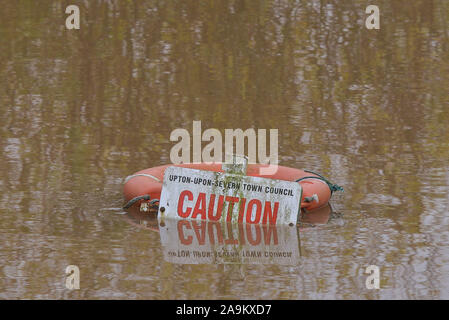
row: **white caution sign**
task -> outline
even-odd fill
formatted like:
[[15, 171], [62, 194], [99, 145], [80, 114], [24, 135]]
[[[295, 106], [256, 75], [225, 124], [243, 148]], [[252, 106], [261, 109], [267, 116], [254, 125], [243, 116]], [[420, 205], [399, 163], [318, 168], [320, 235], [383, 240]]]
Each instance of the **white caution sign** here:
[[231, 222], [247, 224], [280, 225], [296, 225], [302, 193], [301, 185], [295, 182], [216, 172], [177, 167], [168, 167], [165, 172], [161, 197], [160, 201], [158, 218], [163, 219], [167, 218], [184, 219], [205, 220], [213, 222]]
[[296, 226], [283, 226], [252, 224], [238, 224], [180, 219], [159, 220], [160, 237], [163, 250], [164, 260], [171, 263], [186, 264], [262, 264], [297, 265], [300, 259], [299, 236]]

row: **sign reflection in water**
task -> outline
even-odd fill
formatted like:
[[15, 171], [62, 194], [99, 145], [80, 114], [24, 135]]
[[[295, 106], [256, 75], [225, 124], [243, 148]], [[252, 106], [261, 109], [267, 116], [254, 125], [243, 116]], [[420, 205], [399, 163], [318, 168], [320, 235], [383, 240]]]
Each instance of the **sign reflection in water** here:
[[298, 228], [286, 226], [237, 224], [202, 221], [166, 219], [159, 226], [160, 234], [164, 257], [167, 262], [186, 264], [270, 264], [295, 265], [300, 259]]
[[169, 219], [162, 219], [158, 222], [156, 215], [149, 215], [145, 213], [141, 213], [135, 208], [128, 212], [129, 221], [136, 225], [159, 233], [163, 256], [165, 261], [178, 264], [262, 264], [297, 265], [301, 256], [301, 250], [300, 233], [306, 231], [311, 226], [328, 223], [333, 209], [328, 205], [310, 214], [301, 212], [299, 227], [252, 224], [243, 224], [212, 222], [203, 220]]

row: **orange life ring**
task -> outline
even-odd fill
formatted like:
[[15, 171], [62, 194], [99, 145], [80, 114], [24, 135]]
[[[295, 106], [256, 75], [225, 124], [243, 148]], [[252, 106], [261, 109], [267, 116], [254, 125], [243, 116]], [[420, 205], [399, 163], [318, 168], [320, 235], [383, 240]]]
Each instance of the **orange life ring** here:
[[[323, 177], [318, 174], [308, 171], [282, 166], [278, 166], [277, 172], [273, 175], [260, 175], [260, 168], [268, 166], [259, 164], [248, 164], [247, 169], [247, 176], [253, 176], [290, 181], [296, 181], [301, 184], [303, 191], [301, 202], [301, 207], [310, 211], [322, 207], [328, 203], [334, 190], [343, 190], [339, 186], [331, 184]], [[164, 165], [139, 171], [125, 179], [124, 192], [125, 199], [128, 203], [124, 208], [126, 209], [136, 204], [140, 204], [142, 201], [160, 199], [165, 169], [170, 166], [174, 166], [195, 169], [218, 172], [223, 172], [221, 163], [187, 163], [189, 164], [169, 165]]]

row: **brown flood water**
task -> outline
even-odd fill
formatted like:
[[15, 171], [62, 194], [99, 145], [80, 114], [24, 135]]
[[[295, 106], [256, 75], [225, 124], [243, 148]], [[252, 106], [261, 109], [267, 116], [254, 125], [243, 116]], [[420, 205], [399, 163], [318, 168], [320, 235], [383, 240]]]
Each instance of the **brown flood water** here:
[[[66, 1], [2, 1], [0, 16], [0, 299], [119, 299], [426, 299], [449, 299], [449, 0], [374, 1], [380, 8], [381, 30], [365, 29], [365, 1]], [[192, 120], [201, 120], [203, 128], [248, 128], [279, 129], [279, 164], [318, 171], [345, 188], [345, 193], [336, 193], [331, 202], [335, 213], [319, 222], [305, 223], [297, 230], [276, 230], [277, 234], [295, 254], [291, 261], [273, 258], [263, 261], [202, 260], [193, 265], [178, 255], [175, 234], [154, 232], [148, 223], [123, 212], [122, 181], [129, 173], [169, 162], [171, 130], [182, 127], [192, 132]], [[81, 11], [81, 30], [65, 30], [65, 6], [78, 3]], [[65, 267], [76, 264], [80, 269], [80, 290], [65, 289]], [[380, 290], [367, 290], [364, 271], [369, 264], [380, 267]]]

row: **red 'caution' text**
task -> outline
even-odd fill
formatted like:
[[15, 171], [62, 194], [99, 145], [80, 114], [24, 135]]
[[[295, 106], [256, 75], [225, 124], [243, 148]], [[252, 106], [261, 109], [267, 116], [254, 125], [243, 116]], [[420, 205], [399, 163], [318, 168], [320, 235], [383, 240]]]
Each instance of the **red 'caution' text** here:
[[[235, 205], [238, 210], [238, 223], [245, 222], [251, 224], [266, 224], [275, 225], [277, 219], [279, 206], [279, 202], [275, 202], [267, 201], [264, 203], [257, 199], [251, 199], [229, 196], [219, 195], [217, 200], [217, 194], [210, 194], [208, 198], [206, 193], [200, 192], [196, 198], [196, 200], [192, 192], [188, 190], [184, 190], [180, 194], [178, 201], [177, 213], [179, 217], [195, 219], [199, 217], [203, 220], [215, 221], [224, 220], [230, 222], [232, 219], [232, 215]], [[225, 205], [229, 206], [227, 212], [223, 213]]]

